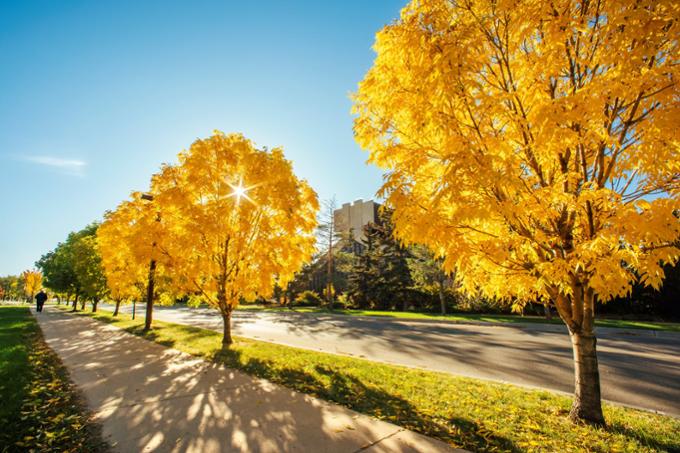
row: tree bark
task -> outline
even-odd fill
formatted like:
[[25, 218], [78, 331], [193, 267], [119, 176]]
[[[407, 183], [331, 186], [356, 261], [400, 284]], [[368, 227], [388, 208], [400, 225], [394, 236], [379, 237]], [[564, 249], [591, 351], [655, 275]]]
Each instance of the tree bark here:
[[583, 421], [596, 425], [605, 425], [601, 404], [600, 380], [596, 350], [596, 338], [593, 333], [587, 334], [570, 332], [574, 357], [575, 379], [575, 389], [574, 400], [570, 414], [571, 421]]
[[226, 311], [222, 310], [221, 312], [223, 320], [223, 330], [222, 349], [228, 349], [233, 342], [231, 334], [231, 319], [232, 311], [230, 310]]
[[440, 278], [439, 285], [439, 298], [440, 302], [441, 312], [442, 315], [446, 315], [446, 301], [444, 287], [444, 280]]
[[92, 303], [92, 311], [93, 313], [97, 312], [97, 308], [99, 300], [95, 299]]
[[579, 281], [575, 281], [573, 286], [571, 295], [566, 295], [555, 288], [551, 297], [560, 317], [567, 325], [572, 345], [574, 361], [575, 385], [574, 400], [570, 414], [571, 420], [575, 422], [584, 422], [595, 425], [605, 425], [601, 404], [600, 383], [596, 347], [596, 338], [594, 328], [595, 315], [594, 311], [595, 301], [595, 294], [593, 290]]
[[121, 301], [116, 301], [115, 303], [115, 307], [113, 315], [114, 317], [118, 315], [120, 305]]
[[150, 262], [148, 279], [147, 294], [146, 313], [144, 331], [150, 330], [152, 325], [154, 295], [155, 277], [156, 261], [152, 259]]
[[77, 306], [79, 295], [77, 292], [73, 301], [72, 310], [73, 312], [77, 311]]

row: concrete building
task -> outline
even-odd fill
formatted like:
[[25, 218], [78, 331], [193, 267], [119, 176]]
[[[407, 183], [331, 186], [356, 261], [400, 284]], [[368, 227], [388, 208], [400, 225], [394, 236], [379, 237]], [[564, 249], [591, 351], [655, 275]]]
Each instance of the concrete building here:
[[377, 223], [378, 219], [378, 210], [381, 205], [371, 200], [365, 201], [359, 199], [351, 203], [345, 203], [338, 209], [334, 211], [334, 216], [335, 228], [338, 233], [347, 233], [351, 232], [353, 238], [356, 242], [360, 242], [364, 238], [363, 231], [363, 227], [369, 223]]

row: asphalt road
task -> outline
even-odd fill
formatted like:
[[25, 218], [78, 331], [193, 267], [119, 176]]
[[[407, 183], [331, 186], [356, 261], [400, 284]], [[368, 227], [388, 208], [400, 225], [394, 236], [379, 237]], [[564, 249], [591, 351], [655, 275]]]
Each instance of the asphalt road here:
[[[291, 312], [236, 311], [233, 318], [234, 334], [242, 336], [299, 347], [461, 375], [573, 393], [573, 367], [571, 345], [565, 328], [553, 325], [514, 324], [482, 325], [335, 315], [303, 314]], [[598, 328], [598, 352], [603, 398], [610, 401], [680, 416], [680, 333]], [[222, 331], [222, 321], [216, 310], [179, 307], [155, 307], [155, 319], [203, 327]], [[143, 307], [138, 305], [138, 314], [143, 317]], [[132, 311], [128, 305], [124, 311]]]

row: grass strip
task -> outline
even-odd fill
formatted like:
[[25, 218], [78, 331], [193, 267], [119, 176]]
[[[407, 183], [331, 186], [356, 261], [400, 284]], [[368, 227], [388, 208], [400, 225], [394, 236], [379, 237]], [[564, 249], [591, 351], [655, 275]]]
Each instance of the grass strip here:
[[0, 306], [0, 402], [0, 452], [47, 451], [72, 452], [108, 452], [108, 447], [101, 439], [100, 428], [92, 419], [75, 388], [70, 382], [67, 372], [54, 352], [47, 346], [37, 323], [26, 306]]
[[[500, 315], [488, 314], [467, 314], [463, 313], [443, 315], [434, 313], [388, 311], [372, 310], [337, 309], [330, 310], [326, 308], [316, 307], [296, 307], [292, 310], [284, 307], [271, 307], [260, 305], [240, 305], [237, 310], [254, 311], [294, 312], [303, 313], [354, 316], [370, 316], [403, 319], [460, 322], [504, 323], [523, 324], [542, 324], [565, 325], [557, 316], [551, 320], [538, 316]], [[598, 319], [595, 324], [600, 327], [680, 332], [680, 323], [606, 319]]]
[[202, 357], [311, 395], [346, 406], [352, 409], [444, 441], [452, 445], [475, 451], [587, 451], [602, 452], [625, 451], [680, 451], [680, 419], [606, 404], [604, 410], [608, 426], [603, 428], [571, 423], [567, 417], [572, 399], [546, 391], [530, 390], [510, 385], [454, 376], [448, 374], [383, 364], [360, 359], [306, 350], [238, 337], [230, 351], [220, 352], [221, 336], [218, 332], [184, 325], [155, 321], [153, 332], [142, 332], [143, 319], [131, 320], [129, 315], [121, 314], [115, 319], [109, 311], [78, 313], [116, 326], [146, 339]]

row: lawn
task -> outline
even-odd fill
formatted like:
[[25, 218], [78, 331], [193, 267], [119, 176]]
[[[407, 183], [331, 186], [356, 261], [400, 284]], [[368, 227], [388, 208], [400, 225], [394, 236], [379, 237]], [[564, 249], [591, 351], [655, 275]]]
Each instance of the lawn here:
[[25, 306], [0, 306], [0, 402], [0, 451], [54, 451], [77, 452], [82, 451], [95, 452], [108, 450], [101, 439], [98, 426], [91, 419], [70, 382], [67, 373], [57, 357], [46, 345], [36, 321]]
[[[444, 315], [432, 313], [367, 310], [336, 309], [332, 310], [318, 307], [297, 307], [292, 310], [288, 308], [278, 307], [268, 307], [261, 305], [241, 305], [236, 309], [248, 311], [274, 311], [279, 312], [294, 311], [300, 313], [310, 313], [355, 316], [371, 316], [404, 319], [457, 322], [513, 323], [553, 324], [563, 325], [562, 321], [556, 317], [551, 320], [537, 316], [502, 315], [486, 314], [470, 314], [460, 313]], [[600, 327], [670, 331], [680, 332], [680, 323], [656, 322], [609, 319], [598, 319], [595, 324]]]
[[572, 424], [568, 419], [570, 398], [545, 391], [531, 390], [509, 385], [372, 362], [365, 360], [300, 349], [238, 337], [229, 352], [220, 352], [221, 336], [217, 332], [183, 325], [154, 321], [154, 331], [142, 333], [143, 319], [131, 320], [128, 314], [113, 318], [110, 312], [100, 311], [96, 314], [79, 312], [156, 342], [205, 358], [308, 394], [314, 395], [404, 427], [445, 441], [452, 445], [476, 451], [632, 451], [680, 451], [680, 420], [642, 411], [608, 405], [604, 409], [608, 427], [602, 428]]

